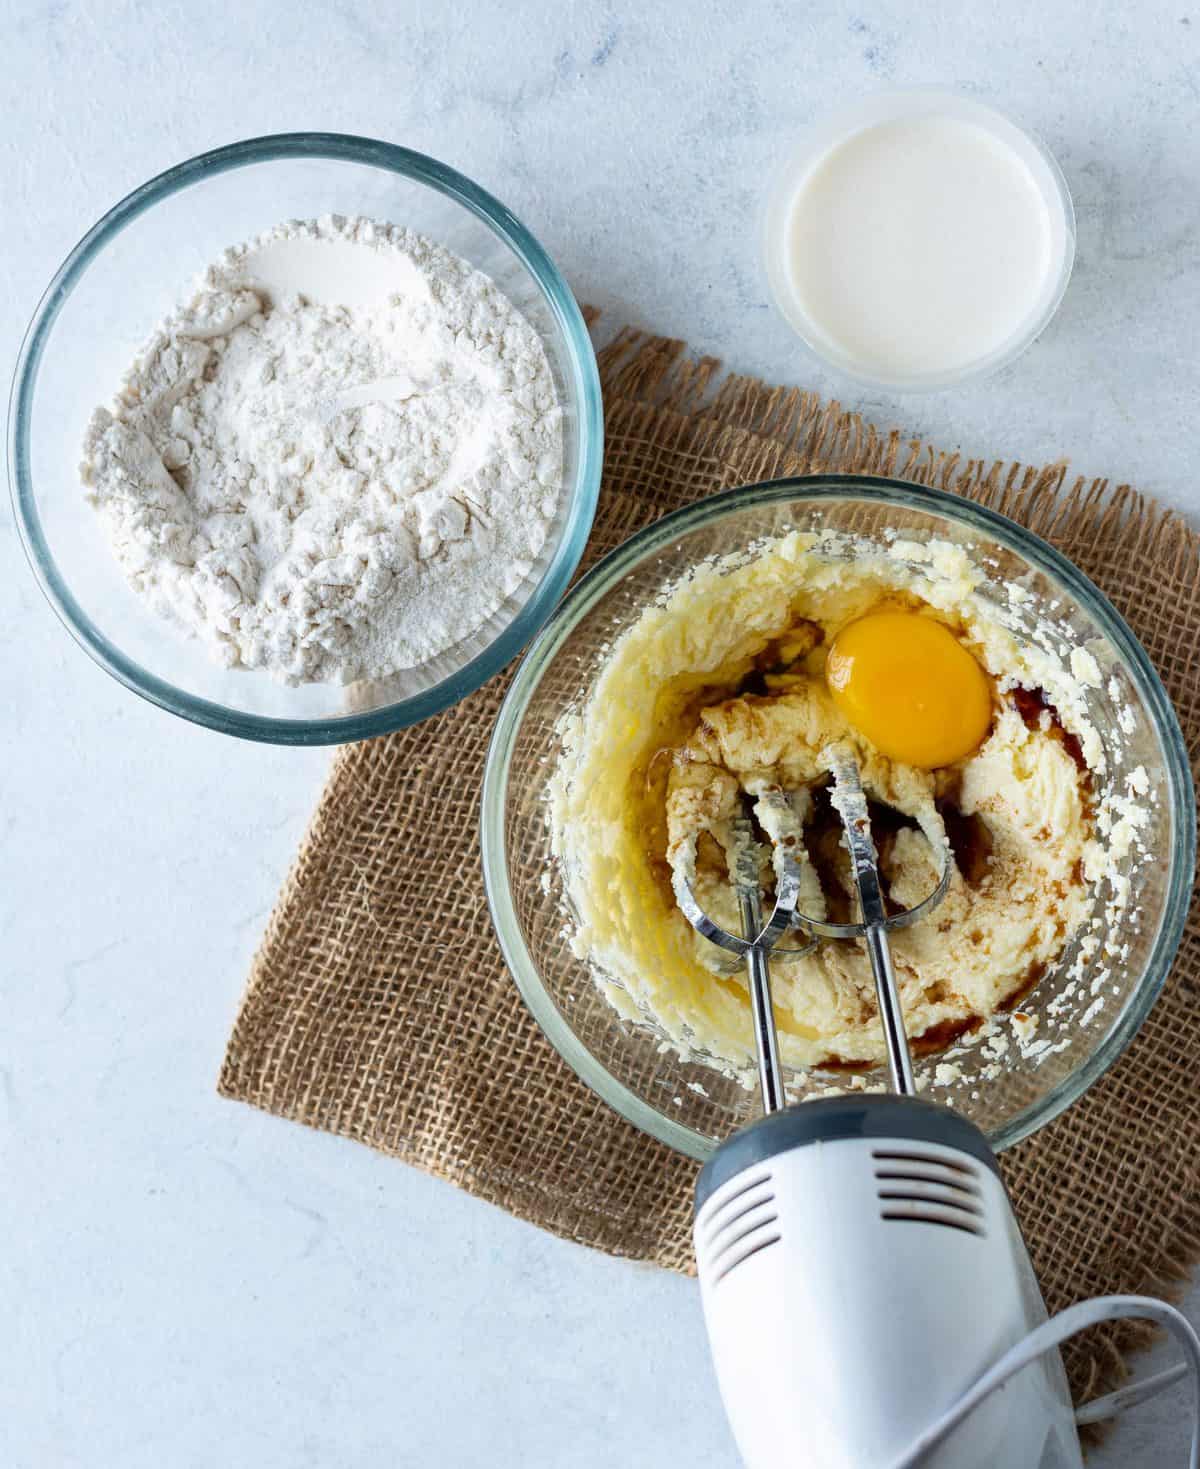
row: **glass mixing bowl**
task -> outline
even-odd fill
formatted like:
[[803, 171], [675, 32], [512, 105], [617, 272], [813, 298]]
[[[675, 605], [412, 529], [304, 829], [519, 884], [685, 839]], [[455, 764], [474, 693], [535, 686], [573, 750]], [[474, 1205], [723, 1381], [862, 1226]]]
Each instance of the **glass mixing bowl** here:
[[[1067, 972], [1077, 953], [1076, 941], [1021, 1006], [1042, 1016], [1060, 996], [1069, 1022], [1054, 1021], [1055, 1048], [1035, 1060], [1013, 1046], [998, 1069], [977, 1045], [962, 1047], [960, 1080], [940, 1085], [932, 1076], [938, 1057], [917, 1063], [930, 1084], [924, 1095], [949, 1102], [984, 1129], [997, 1149], [1016, 1143], [1053, 1118], [1094, 1082], [1134, 1035], [1162, 987], [1181, 934], [1191, 889], [1195, 849], [1195, 806], [1185, 746], [1171, 705], [1142, 647], [1104, 595], [1056, 550], [1005, 517], [943, 492], [889, 480], [841, 476], [777, 481], [722, 493], [672, 514], [634, 536], [593, 568], [570, 593], [521, 663], [499, 716], [488, 757], [482, 803], [482, 851], [489, 902], [503, 952], [529, 1007], [556, 1048], [588, 1084], [630, 1121], [681, 1152], [701, 1159], [759, 1107], [756, 1094], [700, 1060], [684, 1061], [662, 1044], [651, 1015], [622, 1018], [598, 989], [588, 968], [570, 949], [571, 915], [551, 849], [545, 798], [561, 742], [557, 730], [564, 716], [583, 707], [613, 643], [668, 586], [704, 558], [742, 551], [758, 539], [792, 530], [840, 529], [874, 538], [890, 527], [915, 540], [939, 539], [966, 546], [989, 574], [988, 592], [1014, 616], [1046, 615], [1069, 645], [1086, 644], [1101, 668], [1100, 687], [1087, 690], [1088, 712], [1106, 747], [1109, 780], [1123, 787], [1126, 774], [1142, 764], [1159, 796], [1144, 834], [1150, 857], [1128, 874], [1136, 886], [1140, 917], [1121, 926], [1129, 953], [1093, 991], [1099, 960], [1072, 993]], [[833, 1077], [789, 1071], [786, 1082], [796, 1097], [827, 1088]], [[1006, 585], [1017, 583], [1033, 597], [1009, 600]], [[1124, 717], [1123, 738], [1115, 740], [1119, 709]]]
[[[133, 691], [176, 714], [227, 733], [282, 744], [336, 743], [378, 735], [435, 714], [480, 686], [515, 655], [548, 617], [578, 564], [594, 516], [602, 459], [601, 399], [594, 355], [581, 313], [567, 285], [538, 242], [501, 203], [462, 175], [426, 156], [382, 142], [331, 134], [289, 134], [245, 141], [198, 156], [150, 180], [114, 207], [79, 243], [53, 278], [30, 325], [18, 360], [10, 404], [9, 461], [13, 503], [27, 553], [44, 591], [67, 628], [93, 658]], [[222, 669], [196, 641], [147, 610], [128, 585], [80, 488], [78, 468], [86, 425], [96, 405], [109, 402], [136, 351], [206, 265], [229, 246], [254, 237], [283, 221], [329, 214], [361, 215], [410, 227], [447, 246], [491, 277], [535, 327], [545, 347], [564, 411], [563, 493], [544, 549], [520, 587], [478, 632], [432, 661], [373, 684], [286, 686], [260, 671]]]

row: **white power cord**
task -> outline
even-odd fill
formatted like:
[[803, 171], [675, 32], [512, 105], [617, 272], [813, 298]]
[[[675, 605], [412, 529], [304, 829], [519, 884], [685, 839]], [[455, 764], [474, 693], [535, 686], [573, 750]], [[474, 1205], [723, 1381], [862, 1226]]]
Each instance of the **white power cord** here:
[[1156, 1298], [1137, 1296], [1107, 1296], [1082, 1302], [1065, 1310], [1033, 1330], [998, 1359], [951, 1408], [927, 1428], [887, 1469], [914, 1469], [978, 1405], [1024, 1367], [1084, 1329], [1106, 1321], [1128, 1318], [1149, 1319], [1166, 1328], [1180, 1342], [1188, 1361], [1138, 1384], [1118, 1390], [1080, 1410], [1075, 1419], [1080, 1425], [1106, 1418], [1165, 1389], [1190, 1372], [1193, 1386], [1193, 1425], [1188, 1469], [1200, 1469], [1200, 1337], [1179, 1310]]

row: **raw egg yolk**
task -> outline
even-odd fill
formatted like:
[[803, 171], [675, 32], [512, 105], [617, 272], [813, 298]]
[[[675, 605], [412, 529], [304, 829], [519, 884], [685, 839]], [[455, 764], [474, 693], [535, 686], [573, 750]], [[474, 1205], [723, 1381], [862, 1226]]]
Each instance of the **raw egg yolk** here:
[[932, 769], [953, 763], [972, 753], [984, 739], [992, 720], [991, 689], [981, 666], [945, 625], [928, 616], [901, 610], [884, 610], [868, 614], [842, 628], [828, 649], [826, 680], [837, 708], [858, 732], [888, 758], [917, 768]]

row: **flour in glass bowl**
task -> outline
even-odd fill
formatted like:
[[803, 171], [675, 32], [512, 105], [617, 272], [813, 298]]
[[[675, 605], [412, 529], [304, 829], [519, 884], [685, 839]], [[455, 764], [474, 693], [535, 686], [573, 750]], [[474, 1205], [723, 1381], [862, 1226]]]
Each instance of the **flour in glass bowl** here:
[[525, 580], [545, 542], [562, 487], [562, 414], [547, 357], [536, 331], [489, 278], [438, 244], [401, 227], [328, 215], [314, 222], [289, 222], [226, 252], [204, 272], [191, 299], [159, 325], [130, 368], [110, 409], [97, 408], [87, 430], [81, 474], [126, 577], [147, 605], [202, 638], [225, 666], [264, 670], [289, 683], [376, 679], [434, 658], [480, 628]]

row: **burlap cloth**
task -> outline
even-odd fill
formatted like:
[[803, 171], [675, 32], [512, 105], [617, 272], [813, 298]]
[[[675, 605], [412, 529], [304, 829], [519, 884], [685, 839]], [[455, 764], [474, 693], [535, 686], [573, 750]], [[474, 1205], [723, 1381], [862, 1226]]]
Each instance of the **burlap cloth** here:
[[[368, 1143], [577, 1242], [680, 1270], [691, 1270], [690, 1200], [697, 1165], [644, 1136], [606, 1107], [560, 1060], [525, 1009], [493, 938], [483, 893], [477, 837], [477, 805], [488, 737], [509, 678], [504, 673], [455, 708], [416, 728], [342, 749], [255, 960], [220, 1078], [221, 1093], [291, 1119]], [[1056, 544], [1104, 589], [1141, 637], [1175, 702], [1194, 764], [1200, 735], [1200, 584], [1197, 537], [1183, 522], [1125, 487], [1068, 478], [1064, 463], [1038, 469], [966, 459], [876, 428], [805, 392], [729, 376], [716, 390], [717, 362], [686, 360], [682, 343], [626, 332], [601, 353], [607, 434], [604, 478], [589, 560], [681, 503], [746, 481], [820, 471], [887, 474], [947, 488], [998, 509]], [[1167, 989], [1125, 1056], [1068, 1114], [1004, 1157], [1004, 1169], [1051, 1311], [1093, 1293], [1175, 1291], [1200, 1252], [1197, 1145], [1200, 1140], [1199, 918], [1194, 909]], [[1068, 1369], [1079, 1401], [1108, 1390], [1124, 1375], [1123, 1354], [1146, 1338], [1145, 1328], [1122, 1323], [1092, 1331], [1067, 1347]]]

